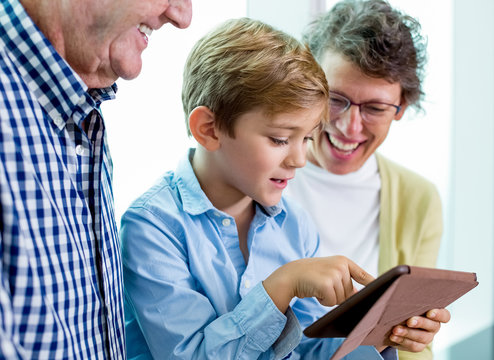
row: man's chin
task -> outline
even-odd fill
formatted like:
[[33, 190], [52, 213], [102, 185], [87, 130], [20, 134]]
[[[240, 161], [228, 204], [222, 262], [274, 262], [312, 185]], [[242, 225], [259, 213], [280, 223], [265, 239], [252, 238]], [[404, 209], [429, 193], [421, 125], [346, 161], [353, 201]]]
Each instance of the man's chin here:
[[141, 61], [132, 64], [126, 63], [113, 62], [111, 67], [101, 71], [95, 73], [87, 74], [83, 74], [79, 73], [82, 79], [89, 88], [104, 88], [112, 85], [117, 80], [120, 78], [122, 79], [129, 80], [135, 79], [141, 72], [142, 65]]
[[118, 77], [116, 75], [102, 74], [79, 74], [79, 75], [84, 82], [88, 87], [89, 88], [95, 89], [100, 88], [105, 88], [111, 86], [116, 81]]
[[139, 66], [131, 66], [123, 67], [125, 66], [114, 68], [114, 71], [116, 75], [116, 78], [121, 78], [125, 80], [131, 80], [136, 78], [141, 72], [142, 67], [142, 63], [140, 63]]
[[135, 54], [120, 54], [121, 56], [114, 56], [110, 61], [112, 73], [114, 74], [116, 78], [121, 78], [127, 80], [131, 80], [137, 77], [141, 72], [142, 67], [142, 63], [141, 54], [133, 53]]

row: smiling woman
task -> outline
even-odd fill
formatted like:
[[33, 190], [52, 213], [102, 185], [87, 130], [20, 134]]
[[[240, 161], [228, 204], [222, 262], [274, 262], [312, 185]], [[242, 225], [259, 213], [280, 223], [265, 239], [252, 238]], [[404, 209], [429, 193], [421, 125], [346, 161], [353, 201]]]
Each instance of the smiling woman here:
[[[438, 192], [433, 184], [419, 175], [396, 164], [376, 152], [387, 136], [392, 123], [401, 119], [409, 107], [421, 109], [422, 85], [425, 61], [425, 44], [418, 21], [394, 8], [382, 0], [341, 0], [307, 27], [303, 37], [323, 68], [331, 91], [330, 106], [330, 121], [316, 137], [308, 152], [308, 165], [298, 172], [288, 188], [288, 194], [300, 202], [311, 214], [320, 231], [322, 254], [327, 256], [337, 253], [347, 256], [375, 276], [401, 264], [431, 267], [435, 266], [442, 234], [442, 220], [441, 203]], [[401, 353], [400, 359], [432, 359], [431, 350], [427, 349], [419, 354]]]
[[[318, 164], [334, 174], [346, 174], [358, 170], [369, 158], [384, 141], [388, 133], [392, 121], [401, 119], [407, 107], [407, 103], [402, 103], [400, 82], [391, 82], [384, 78], [378, 78], [367, 75], [359, 67], [337, 51], [328, 51], [321, 57], [321, 63], [324, 69], [334, 95], [331, 101], [331, 121], [322, 134], [315, 139], [316, 142], [321, 142], [320, 146], [315, 146], [309, 157], [312, 162]], [[386, 103], [391, 110], [382, 112], [377, 117], [374, 110], [370, 118], [378, 121], [369, 121], [368, 111], [359, 104]], [[336, 95], [342, 101], [348, 101], [345, 110], [334, 105]]]

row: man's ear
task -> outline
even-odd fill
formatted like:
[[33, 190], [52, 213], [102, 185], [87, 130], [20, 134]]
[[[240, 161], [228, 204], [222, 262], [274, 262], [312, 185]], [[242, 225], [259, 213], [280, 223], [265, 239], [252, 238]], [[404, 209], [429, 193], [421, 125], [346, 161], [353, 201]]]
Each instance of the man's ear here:
[[208, 107], [204, 106], [199, 106], [192, 110], [189, 116], [189, 128], [193, 136], [199, 144], [209, 151], [213, 151], [219, 149], [219, 139], [217, 135], [217, 131], [215, 121], [215, 115]]

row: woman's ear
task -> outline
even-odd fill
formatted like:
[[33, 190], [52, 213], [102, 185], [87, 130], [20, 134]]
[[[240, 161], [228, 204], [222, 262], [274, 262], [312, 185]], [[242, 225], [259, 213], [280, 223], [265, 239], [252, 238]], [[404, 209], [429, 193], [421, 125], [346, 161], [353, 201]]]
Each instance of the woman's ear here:
[[191, 133], [198, 143], [206, 149], [206, 150], [211, 151], [217, 150], [219, 147], [219, 139], [217, 135], [217, 130], [215, 124], [215, 115], [208, 107], [204, 106], [199, 106], [192, 110], [189, 116], [189, 128]]
[[403, 116], [408, 106], [407, 101], [406, 103], [403, 99], [401, 106], [400, 107], [400, 111], [395, 115], [394, 120], [400, 120]]

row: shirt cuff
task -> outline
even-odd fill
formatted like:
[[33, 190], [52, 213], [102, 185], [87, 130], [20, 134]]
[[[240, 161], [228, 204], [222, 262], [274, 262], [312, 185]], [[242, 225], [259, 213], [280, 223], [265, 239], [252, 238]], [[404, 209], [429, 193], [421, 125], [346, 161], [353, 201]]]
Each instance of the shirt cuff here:
[[390, 346], [385, 349], [380, 353], [384, 360], [398, 360], [399, 358], [397, 349], [394, 348]]
[[281, 334], [273, 345], [273, 350], [275, 354], [275, 359], [283, 359], [289, 354], [297, 347], [300, 342], [302, 338], [302, 329], [296, 316], [290, 306], [285, 314], [287, 319], [284, 329]]
[[361, 345], [344, 357], [345, 360], [349, 360], [374, 359], [378, 360], [382, 359], [387, 360], [398, 360], [398, 354], [396, 349], [389, 347], [384, 350], [380, 353], [378, 351], [374, 346]]
[[260, 282], [248, 293], [237, 306], [234, 313], [235, 320], [243, 329], [247, 337], [247, 346], [265, 352], [277, 341], [287, 324], [287, 317], [280, 312], [266, 292], [261, 282]]

